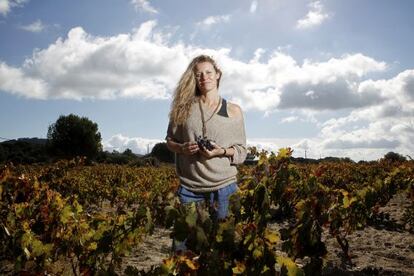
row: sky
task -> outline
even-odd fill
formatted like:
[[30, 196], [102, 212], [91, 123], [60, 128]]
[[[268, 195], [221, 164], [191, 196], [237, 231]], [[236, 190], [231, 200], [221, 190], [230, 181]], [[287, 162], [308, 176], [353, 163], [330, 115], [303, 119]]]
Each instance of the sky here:
[[354, 160], [376, 160], [391, 151], [414, 157], [414, 16], [414, 1], [408, 0], [319, 0], [230, 0], [226, 1], [140, 0], [72, 0], [0, 0], [0, 141], [25, 137], [46, 138], [48, 127], [62, 115], [75, 114], [97, 122], [105, 150], [124, 151], [127, 147], [136, 153], [147, 153], [157, 142], [164, 142], [172, 96], [178, 81], [191, 59], [200, 54], [207, 54], [214, 58], [223, 72], [219, 93], [229, 101], [238, 104], [243, 110], [248, 145], [271, 151], [288, 146], [293, 147], [295, 157], [321, 158], [329, 156], [348, 157]]

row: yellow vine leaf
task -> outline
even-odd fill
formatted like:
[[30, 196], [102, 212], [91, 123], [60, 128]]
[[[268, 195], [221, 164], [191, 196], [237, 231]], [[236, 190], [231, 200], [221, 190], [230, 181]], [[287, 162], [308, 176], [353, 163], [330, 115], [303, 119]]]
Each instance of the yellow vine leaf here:
[[280, 238], [278, 234], [278, 233], [273, 232], [267, 229], [265, 233], [265, 239], [271, 243], [272, 244], [277, 244], [275, 243], [279, 242]]
[[241, 262], [237, 262], [236, 260], [236, 266], [232, 268], [232, 269], [233, 274], [240, 275], [238, 274], [243, 274], [245, 272], [246, 268], [245, 264]]
[[95, 242], [94, 242], [90, 243], [90, 244], [87, 248], [89, 249], [87, 250], [95, 251], [97, 248], [97, 243]]
[[277, 262], [281, 267], [285, 266], [287, 270], [288, 276], [304, 276], [304, 272], [299, 268], [293, 260], [288, 257], [278, 256], [277, 258]]
[[191, 260], [187, 258], [185, 260], [186, 265], [192, 270], [197, 270], [198, 267], [196, 263], [195, 263]]
[[73, 213], [71, 209], [71, 206], [68, 205], [63, 208], [60, 218], [60, 221], [65, 224], [69, 221], [69, 217], [70, 219], [73, 215]]
[[348, 192], [344, 190], [341, 190], [341, 191], [343, 195], [343, 206], [344, 208], [348, 208], [353, 202], [357, 201], [357, 198], [355, 197], [350, 197]]
[[162, 266], [165, 271], [166, 269], [166, 272], [170, 273], [174, 268], [176, 264], [175, 259], [171, 257], [171, 258], [164, 259], [163, 262]]
[[256, 248], [253, 250], [253, 255], [254, 259], [258, 259], [262, 257], [263, 255], [263, 253], [260, 249]]
[[287, 158], [291, 157], [291, 155], [293, 151], [292, 149], [288, 147], [289, 148], [283, 148], [279, 149], [277, 157], [277, 159]]

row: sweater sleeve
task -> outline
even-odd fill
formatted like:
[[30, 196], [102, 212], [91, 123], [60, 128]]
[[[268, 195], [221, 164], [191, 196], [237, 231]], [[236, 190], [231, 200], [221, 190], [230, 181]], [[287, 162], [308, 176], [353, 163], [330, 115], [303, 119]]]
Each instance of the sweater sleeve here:
[[167, 135], [166, 135], [165, 139], [170, 138], [174, 141], [177, 142], [181, 141], [180, 140], [179, 129], [179, 127], [175, 125], [170, 121], [168, 125], [167, 131]]
[[234, 155], [230, 159], [232, 165], [236, 165], [241, 164], [245, 161], [247, 155], [246, 138], [245, 132], [244, 119], [242, 118], [238, 121], [238, 125], [236, 127], [237, 136], [235, 143], [230, 146], [234, 148]]

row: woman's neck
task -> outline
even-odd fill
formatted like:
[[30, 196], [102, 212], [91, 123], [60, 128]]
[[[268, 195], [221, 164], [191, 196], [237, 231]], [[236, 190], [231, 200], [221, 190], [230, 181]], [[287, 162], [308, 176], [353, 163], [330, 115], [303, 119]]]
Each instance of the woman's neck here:
[[213, 90], [201, 95], [200, 98], [203, 103], [207, 105], [216, 105], [220, 99], [220, 97], [217, 90]]

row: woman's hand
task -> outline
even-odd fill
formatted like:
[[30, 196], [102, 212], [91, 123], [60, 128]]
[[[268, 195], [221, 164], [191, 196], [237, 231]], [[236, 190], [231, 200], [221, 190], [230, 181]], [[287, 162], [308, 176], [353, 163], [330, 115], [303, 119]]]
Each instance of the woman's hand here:
[[214, 148], [211, 150], [209, 150], [205, 148], [199, 148], [200, 154], [207, 158], [211, 158], [216, 156], [220, 156], [223, 155], [223, 149], [220, 147], [215, 143], [211, 141], [210, 142], [211, 144]]
[[181, 145], [181, 154], [188, 155], [192, 155], [198, 152], [199, 150], [198, 144], [195, 142], [186, 142], [182, 144]]

